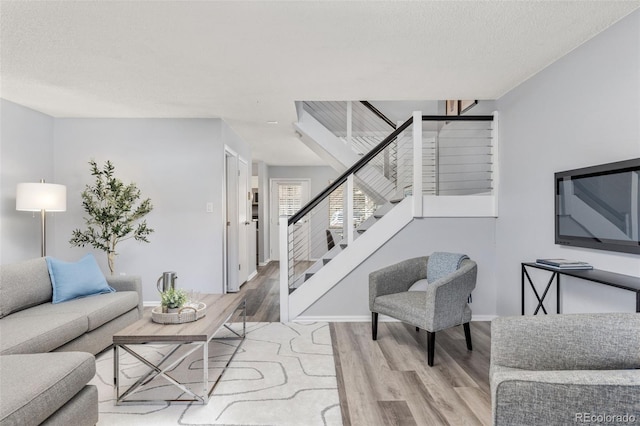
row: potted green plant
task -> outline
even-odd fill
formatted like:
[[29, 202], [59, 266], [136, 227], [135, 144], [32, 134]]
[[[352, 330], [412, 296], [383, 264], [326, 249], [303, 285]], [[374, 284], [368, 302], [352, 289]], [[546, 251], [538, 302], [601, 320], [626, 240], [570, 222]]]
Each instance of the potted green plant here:
[[149, 243], [147, 236], [154, 231], [142, 218], [152, 211], [153, 207], [149, 198], [141, 200], [141, 192], [134, 183], [126, 185], [119, 179], [114, 176], [114, 165], [108, 160], [101, 170], [94, 160], [89, 161], [91, 171], [91, 175], [95, 177], [95, 185], [87, 185], [81, 195], [83, 207], [87, 215], [84, 219], [87, 226], [86, 230], [74, 229], [70, 241], [70, 245], [83, 247], [87, 244], [106, 253], [111, 276], [115, 271], [116, 245], [120, 242], [132, 238], [137, 241]]
[[182, 289], [177, 289], [171, 288], [161, 293], [161, 303], [163, 310], [169, 313], [176, 312], [186, 303], [187, 299], [187, 295], [186, 291]]

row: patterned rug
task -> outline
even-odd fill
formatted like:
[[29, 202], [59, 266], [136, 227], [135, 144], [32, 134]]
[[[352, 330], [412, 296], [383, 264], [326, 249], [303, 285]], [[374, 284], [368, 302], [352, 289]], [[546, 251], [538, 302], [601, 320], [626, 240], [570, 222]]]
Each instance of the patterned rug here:
[[[113, 382], [113, 350], [106, 351], [97, 357], [97, 373], [91, 384], [98, 386], [100, 419], [98, 425], [306, 425], [342, 425], [329, 327], [327, 323], [247, 323], [247, 336], [216, 388], [207, 405], [166, 403], [158, 405], [134, 405], [116, 406]], [[173, 369], [170, 374], [192, 389], [201, 389], [195, 385], [202, 376], [202, 351], [196, 351]], [[238, 341], [212, 342], [209, 347], [209, 380], [216, 380]], [[143, 390], [133, 396], [136, 398], [174, 399], [187, 396], [160, 376], [146, 384]], [[121, 350], [120, 365], [121, 389], [127, 387], [148, 370], [135, 358]], [[159, 359], [173, 346], [169, 345], [137, 346], [150, 359]], [[233, 325], [237, 332], [242, 326]]]

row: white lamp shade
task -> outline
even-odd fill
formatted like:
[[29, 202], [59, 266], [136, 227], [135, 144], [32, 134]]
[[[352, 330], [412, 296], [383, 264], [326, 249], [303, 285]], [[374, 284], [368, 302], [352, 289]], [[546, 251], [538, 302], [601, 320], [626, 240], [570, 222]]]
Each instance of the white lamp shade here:
[[16, 210], [21, 211], [38, 211], [43, 210], [55, 212], [58, 211], [66, 211], [66, 186], [57, 184], [41, 183], [20, 183], [17, 185], [16, 204]]

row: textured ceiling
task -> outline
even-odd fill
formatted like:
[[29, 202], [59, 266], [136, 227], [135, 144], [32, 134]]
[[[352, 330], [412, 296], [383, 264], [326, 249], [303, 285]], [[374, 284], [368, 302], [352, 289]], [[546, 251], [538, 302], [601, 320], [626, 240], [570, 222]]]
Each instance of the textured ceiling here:
[[257, 2], [235, 1], [53, 1], [41, 2], [1, 0], [0, 7], [0, 57], [1, 97], [57, 117], [222, 117], [252, 146], [254, 158], [273, 164], [321, 164], [320, 159], [296, 139], [291, 123], [296, 120], [294, 100], [350, 100], [496, 99], [514, 87], [637, 8], [640, 1], [369, 1], [357, 2], [337, 1]]

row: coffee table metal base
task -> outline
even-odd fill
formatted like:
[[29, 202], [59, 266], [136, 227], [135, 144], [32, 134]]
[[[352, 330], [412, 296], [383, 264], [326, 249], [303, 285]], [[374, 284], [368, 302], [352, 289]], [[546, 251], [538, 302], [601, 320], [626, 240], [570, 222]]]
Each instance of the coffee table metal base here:
[[[154, 342], [150, 341], [142, 344], [114, 344], [114, 384], [116, 405], [163, 404], [170, 403], [192, 403], [207, 404], [211, 395], [242, 344], [246, 334], [246, 302], [244, 299], [236, 310], [225, 320], [224, 327], [236, 336], [216, 338], [215, 334], [207, 341], [198, 342], [166, 341]], [[202, 350], [203, 369], [202, 386], [202, 394], [193, 391], [169, 375], [170, 371], [189, 356], [198, 350]], [[130, 396], [142, 390], [144, 386], [159, 376], [160, 376], [192, 398], [168, 399], [153, 400], [149, 399], [131, 399]], [[209, 342], [214, 341], [234, 340], [240, 341], [233, 352], [215, 381], [210, 386], [209, 373]], [[120, 349], [124, 350], [149, 368], [148, 372], [142, 376], [124, 392], [120, 395]], [[136, 351], [131, 347], [148, 345], [149, 344], [171, 344], [176, 345], [155, 364]], [[242, 334], [238, 333], [228, 326], [228, 322], [238, 310], [242, 310]], [[189, 345], [191, 348], [168, 364], [164, 365], [179, 349]], [[200, 320], [206, 320], [206, 317]]]

